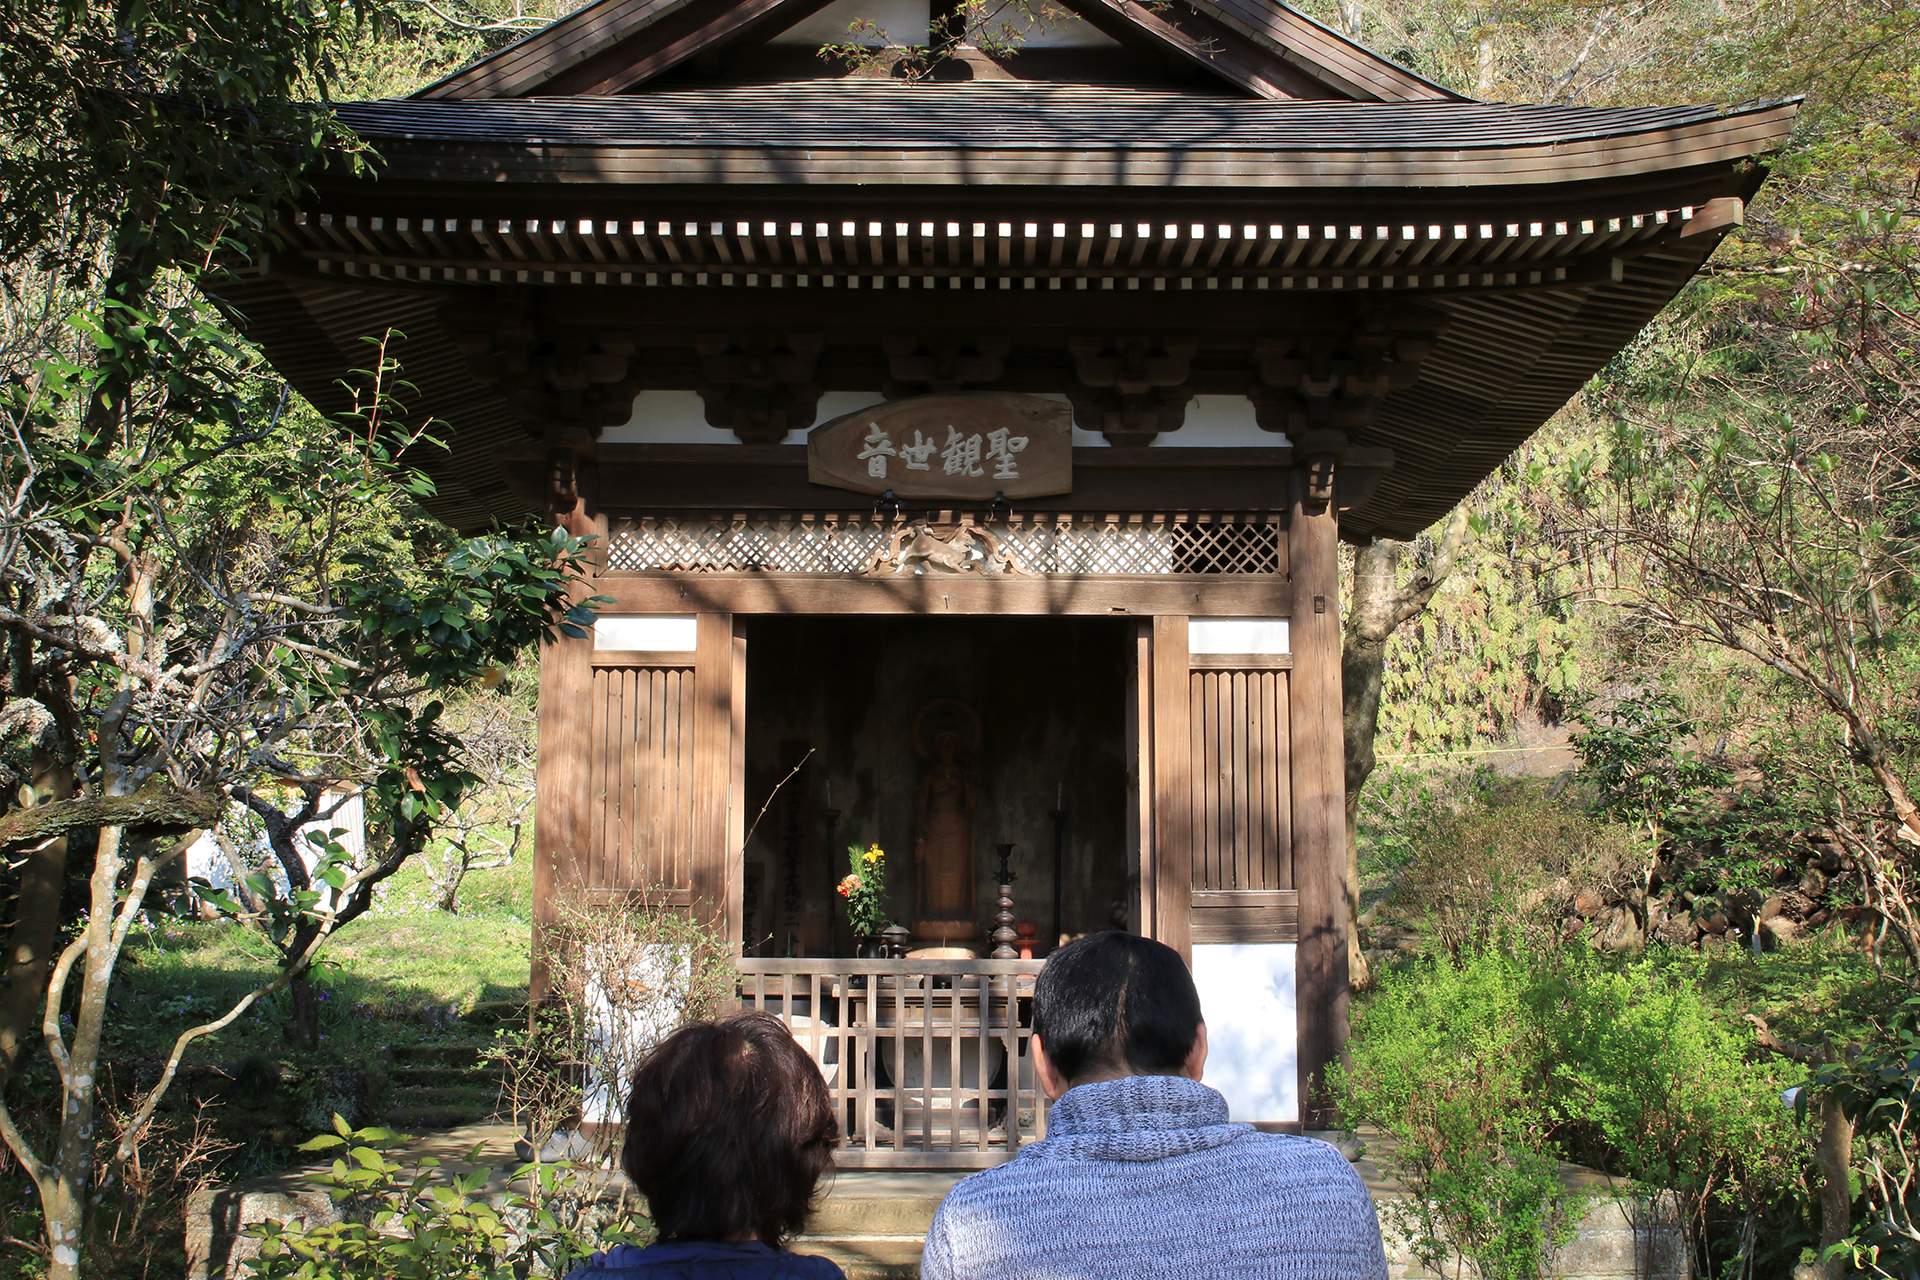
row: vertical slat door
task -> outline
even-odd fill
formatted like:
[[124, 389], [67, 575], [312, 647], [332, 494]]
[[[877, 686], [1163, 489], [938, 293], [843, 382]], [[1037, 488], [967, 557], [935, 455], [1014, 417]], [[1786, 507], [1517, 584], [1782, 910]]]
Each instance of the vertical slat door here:
[[[616, 900], [690, 909], [715, 922], [730, 921], [729, 831], [733, 826], [737, 682], [734, 628], [729, 614], [702, 614], [690, 619], [606, 618], [599, 624], [587, 691], [582, 856], [576, 859], [578, 884], [557, 886], [564, 896], [592, 902]], [[657, 645], [663, 636], [673, 647], [621, 648], [626, 637]]]
[[1152, 778], [1152, 847], [1142, 866], [1152, 868], [1151, 934], [1184, 951], [1197, 943], [1292, 943], [1298, 935], [1293, 839], [1293, 760], [1290, 725], [1292, 655], [1286, 652], [1287, 619], [1156, 618], [1152, 638], [1150, 731], [1141, 735]]
[[1141, 861], [1152, 868], [1153, 935], [1182, 951], [1190, 963], [1209, 1031], [1207, 1079], [1223, 1092], [1234, 1120], [1291, 1126], [1301, 1123], [1298, 1062], [1302, 1011], [1296, 995], [1299, 907], [1295, 812], [1297, 760], [1293, 730], [1294, 656], [1289, 650], [1290, 618], [1256, 618], [1159, 617], [1153, 622], [1149, 730], [1140, 737], [1150, 752], [1153, 844]]

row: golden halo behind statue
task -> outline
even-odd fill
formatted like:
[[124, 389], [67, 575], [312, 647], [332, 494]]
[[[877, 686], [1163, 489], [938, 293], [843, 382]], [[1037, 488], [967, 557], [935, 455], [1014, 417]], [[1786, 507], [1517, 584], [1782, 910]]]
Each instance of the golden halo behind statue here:
[[915, 716], [911, 732], [912, 745], [917, 757], [925, 761], [933, 758], [932, 744], [940, 733], [951, 732], [955, 734], [961, 755], [971, 757], [981, 747], [983, 733], [980, 719], [976, 712], [963, 701], [953, 698], [937, 698], [926, 703]]

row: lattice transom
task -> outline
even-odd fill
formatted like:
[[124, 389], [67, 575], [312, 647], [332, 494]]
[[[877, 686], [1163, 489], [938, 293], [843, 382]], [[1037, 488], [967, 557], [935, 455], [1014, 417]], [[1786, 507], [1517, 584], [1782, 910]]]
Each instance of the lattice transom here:
[[757, 573], [887, 576], [934, 573], [1027, 576], [1276, 575], [1284, 568], [1282, 532], [1277, 516], [1227, 514], [1193, 518], [1154, 516], [1089, 517], [1020, 515], [1005, 521], [977, 522], [965, 517], [940, 521], [860, 514], [646, 517], [621, 522], [611, 534], [607, 568], [620, 572]]

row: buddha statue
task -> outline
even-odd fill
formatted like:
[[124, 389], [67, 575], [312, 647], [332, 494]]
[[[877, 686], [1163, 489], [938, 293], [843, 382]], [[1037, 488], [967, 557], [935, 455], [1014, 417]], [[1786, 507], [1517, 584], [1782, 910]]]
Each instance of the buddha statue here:
[[[973, 954], [972, 950], [956, 949], [976, 940], [981, 928], [975, 914], [976, 847], [978, 795], [958, 729], [943, 727], [932, 735], [931, 749], [921, 748], [927, 760], [916, 791], [914, 851], [918, 888], [913, 935], [924, 946], [953, 949], [956, 957]], [[957, 708], [971, 718], [971, 712], [959, 704], [944, 700], [925, 709], [915, 723], [919, 730], [935, 709]], [[916, 733], [916, 746], [921, 746], [921, 734]]]

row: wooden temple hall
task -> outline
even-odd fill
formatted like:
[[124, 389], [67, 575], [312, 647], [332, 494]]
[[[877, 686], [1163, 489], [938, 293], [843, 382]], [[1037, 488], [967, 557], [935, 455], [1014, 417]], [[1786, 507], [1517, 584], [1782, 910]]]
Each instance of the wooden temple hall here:
[[[1415, 537], [1468, 493], [1673, 297], [1737, 223], [1791, 126], [1794, 106], [1572, 109], [1471, 102], [1272, 0], [1068, 0], [1009, 57], [965, 45], [920, 81], [818, 56], [862, 17], [910, 47], [956, 19], [921, 0], [599, 0], [408, 98], [340, 108], [379, 154], [371, 175], [326, 174], [221, 299], [300, 392], [337, 411], [369, 336], [389, 332], [418, 413], [439, 418], [448, 449], [421, 453], [438, 517], [463, 530], [538, 516], [598, 539], [596, 576], [580, 592], [610, 599], [591, 638], [553, 642], [540, 657], [539, 910], [638, 897], [716, 921], [737, 948], [742, 1002], [780, 1013], [815, 1054], [843, 1110], [847, 1166], [994, 1164], [1046, 1130], [1026, 1051], [1033, 976], [1060, 938], [1118, 926], [1161, 938], [1191, 957], [1211, 1032], [1209, 1077], [1244, 1121], [1311, 1126], [1318, 1082], [1346, 1036], [1338, 541]], [[892, 935], [856, 937], [836, 890], [852, 843], [887, 851]]]

